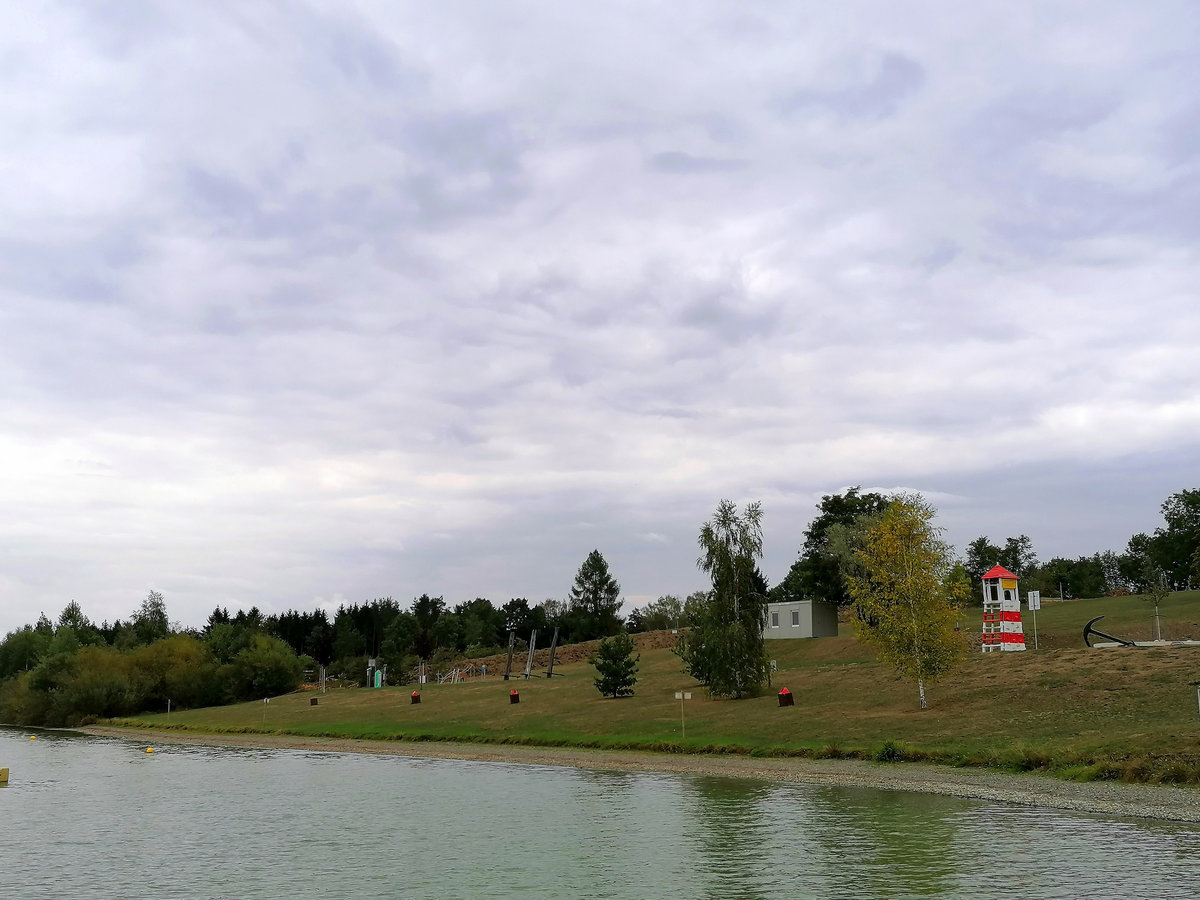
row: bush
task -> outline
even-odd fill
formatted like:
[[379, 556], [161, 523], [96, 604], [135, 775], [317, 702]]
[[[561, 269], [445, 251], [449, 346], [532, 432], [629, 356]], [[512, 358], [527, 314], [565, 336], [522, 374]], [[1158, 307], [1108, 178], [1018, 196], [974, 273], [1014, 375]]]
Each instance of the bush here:
[[239, 699], [255, 699], [273, 696], [293, 691], [299, 686], [302, 674], [300, 661], [289, 645], [280, 640], [260, 634], [255, 636], [250, 646], [238, 654], [231, 665], [235, 689]]
[[904, 748], [899, 742], [892, 740], [887, 740], [875, 754], [874, 759], [878, 762], [895, 762], [904, 760], [906, 756]]

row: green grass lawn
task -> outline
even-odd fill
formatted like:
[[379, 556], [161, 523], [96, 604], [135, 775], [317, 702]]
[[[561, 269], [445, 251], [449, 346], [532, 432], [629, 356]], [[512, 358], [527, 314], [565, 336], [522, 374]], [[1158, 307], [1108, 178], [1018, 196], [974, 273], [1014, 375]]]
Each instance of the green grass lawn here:
[[[886, 742], [894, 755], [960, 764], [1047, 770], [1070, 777], [1186, 782], [1200, 782], [1200, 726], [1195, 681], [1200, 680], [1200, 648], [1089, 650], [1082, 643], [1082, 625], [1096, 615], [1106, 615], [1098, 627], [1123, 637], [1146, 639], [1152, 632], [1151, 605], [1133, 596], [1048, 604], [1038, 613], [1039, 652], [970, 654], [957, 671], [930, 689], [930, 709], [919, 711], [915, 685], [880, 665], [847, 625], [838, 639], [768, 641], [768, 654], [778, 662], [772, 690], [763, 696], [735, 701], [713, 698], [680, 671], [679, 660], [667, 650], [643, 651], [635, 697], [618, 700], [601, 698], [592, 685], [593, 669], [583, 662], [559, 666], [562, 677], [507, 681], [494, 677], [472, 683], [422, 686], [420, 705], [410, 703], [412, 687], [332, 690], [311, 707], [312, 693], [298, 693], [263, 702], [179, 712], [124, 720], [129, 724], [214, 731], [267, 732], [405, 740], [489, 741], [699, 752], [832, 756], [877, 756]], [[1174, 593], [1162, 608], [1164, 638], [1200, 637], [1200, 592]], [[796, 706], [780, 709], [774, 692], [785, 685], [795, 694]], [[980, 610], [964, 611], [963, 632], [978, 633]], [[675, 691], [692, 691], [685, 705], [686, 741], [681, 733], [680, 708]], [[509, 704], [509, 689], [520, 691], [521, 703]], [[1026, 618], [1027, 641], [1032, 648], [1032, 621]]]

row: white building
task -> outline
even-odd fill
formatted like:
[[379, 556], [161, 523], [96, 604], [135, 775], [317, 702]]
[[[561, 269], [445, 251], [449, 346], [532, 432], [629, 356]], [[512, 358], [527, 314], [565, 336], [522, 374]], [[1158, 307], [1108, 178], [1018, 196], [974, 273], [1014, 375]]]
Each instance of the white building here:
[[834, 637], [838, 635], [838, 612], [835, 604], [821, 601], [801, 600], [768, 604], [767, 621], [764, 630], [764, 638], [772, 639], [826, 637]]

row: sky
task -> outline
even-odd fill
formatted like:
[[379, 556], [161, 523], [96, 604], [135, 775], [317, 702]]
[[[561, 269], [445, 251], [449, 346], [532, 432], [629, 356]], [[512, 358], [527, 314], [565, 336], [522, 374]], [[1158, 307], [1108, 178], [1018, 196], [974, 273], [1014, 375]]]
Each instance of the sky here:
[[163, 592], [171, 619], [198, 626], [216, 605], [277, 611], [431, 593], [450, 601], [563, 598], [589, 550], [603, 552], [629, 606], [704, 587], [695, 537], [721, 498], [764, 504], [764, 575], [774, 584], [788, 571], [821, 496], [851, 486], [920, 491], [937, 506], [949, 541], [1028, 534], [1042, 560], [1112, 549], [1159, 525], [1163, 499], [1200, 481], [1200, 6], [1193, 2], [709, 2], [263, 2], [7, 4], [0, 9], [0, 634], [77, 600], [93, 620], [126, 618], [151, 588]]

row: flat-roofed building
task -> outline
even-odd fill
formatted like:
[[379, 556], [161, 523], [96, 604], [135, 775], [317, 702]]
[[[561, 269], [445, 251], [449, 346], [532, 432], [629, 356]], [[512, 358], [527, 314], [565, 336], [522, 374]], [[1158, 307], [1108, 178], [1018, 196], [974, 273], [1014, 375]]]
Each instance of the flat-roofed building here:
[[764, 638], [771, 639], [825, 637], [834, 637], [838, 635], [838, 612], [835, 604], [822, 601], [799, 600], [768, 604], [767, 621], [764, 630]]

